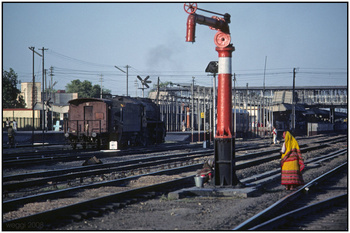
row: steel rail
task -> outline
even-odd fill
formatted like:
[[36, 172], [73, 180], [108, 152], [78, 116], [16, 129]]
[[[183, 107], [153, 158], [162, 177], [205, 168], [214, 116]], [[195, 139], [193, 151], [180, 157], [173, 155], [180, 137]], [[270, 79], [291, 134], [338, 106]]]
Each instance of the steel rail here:
[[316, 203], [302, 207], [292, 211], [286, 213], [267, 221], [249, 229], [250, 230], [263, 230], [261, 231], [268, 230], [273, 230], [280, 226], [292, 221], [293, 220], [301, 217], [329, 207], [337, 204], [344, 203], [348, 201], [348, 194], [346, 193], [344, 194], [338, 195], [325, 200], [320, 201]]
[[[112, 203], [118, 203], [122, 202], [126, 199], [134, 198], [138, 196], [142, 193], [152, 192], [156, 191], [163, 192], [168, 189], [172, 189], [180, 185], [184, 186], [184, 183], [188, 183], [193, 180], [194, 175], [182, 178], [171, 181], [165, 182], [143, 187], [117, 193], [114, 194], [96, 198], [73, 204], [55, 209], [46, 211], [32, 215], [11, 220], [3, 222], [3, 229], [7, 230], [11, 230], [15, 226], [22, 225], [29, 222], [45, 222], [45, 225], [55, 223], [59, 218], [61, 222], [65, 218], [70, 218], [73, 214], [80, 213], [84, 211], [92, 211], [97, 208], [102, 208], [100, 207]], [[25, 228], [20, 230], [30, 230], [29, 226], [25, 224]]]
[[106, 186], [116, 186], [124, 183], [128, 181], [136, 179], [144, 176], [157, 175], [162, 175], [167, 174], [165, 175], [173, 174], [179, 172], [193, 171], [202, 167], [202, 164], [195, 164], [181, 167], [162, 170], [145, 174], [137, 175], [119, 179], [101, 182], [92, 184], [84, 185], [77, 187], [73, 187], [61, 190], [57, 190], [49, 192], [23, 197], [10, 200], [4, 201], [2, 207], [3, 213], [11, 211], [18, 208], [18, 206], [22, 206], [28, 203], [43, 200], [49, 199], [60, 198], [71, 195], [71, 194], [81, 190], [101, 187]]
[[[145, 175], [137, 175], [139, 176], [135, 176], [121, 179], [107, 182], [103, 182], [98, 184], [92, 185], [88, 185], [83, 188], [85, 188], [100, 187], [105, 185], [108, 186], [114, 186], [124, 182], [128, 180], [136, 179], [137, 178]], [[20, 223], [24, 221], [33, 221], [37, 219], [42, 219], [42, 214], [46, 217], [51, 215], [50, 214], [46, 215], [47, 211], [44, 213], [42, 213], [37, 215], [30, 216], [23, 218], [6, 221], [5, 223], [10, 224], [6, 226], [11, 226], [11, 224]], [[79, 191], [79, 188], [76, 189], [72, 188], [73, 189], [52, 192], [49, 196], [44, 196], [44, 199], [50, 198], [61, 197], [70, 194], [75, 191]], [[174, 169], [170, 169], [152, 173], [146, 175], [152, 175], [168, 174], [175, 173], [182, 170], [182, 172], [184, 168], [176, 168]], [[5, 203], [3, 205], [3, 211], [7, 211], [9, 210], [8, 206], [12, 206], [12, 208], [16, 208], [17, 206], [22, 204], [23, 206], [23, 203], [10, 201], [11, 202]], [[186, 166], [185, 170], [186, 169], [187, 169], [191, 171], [195, 169], [201, 168], [201, 164], [197, 164], [195, 165]], [[31, 201], [39, 200], [43, 198], [43, 196], [39, 197], [32, 197]], [[74, 209], [80, 205], [80, 203], [75, 204], [77, 205], [74, 204], [72, 208]], [[194, 175], [187, 177], [189, 179], [193, 177]], [[67, 209], [66, 209], [61, 213], [66, 213]], [[55, 212], [54, 215], [59, 214], [60, 212]], [[98, 204], [99, 202], [98, 201], [94, 204]], [[63, 208], [62, 207], [58, 210], [59, 211]], [[50, 213], [54, 210], [48, 212], [50, 212]], [[88, 203], [89, 201], [85, 202]], [[4, 227], [4, 222], [3, 225]]]
[[[63, 150], [56, 153], [48, 152], [48, 156], [46, 155], [38, 155], [37, 157], [23, 158], [18, 157], [18, 155], [12, 159], [6, 159], [6, 156], [3, 160], [4, 167], [22, 166], [26, 166], [28, 163], [33, 164], [44, 163], [42, 162], [50, 163], [54, 163], [63, 161], [68, 162], [66, 161], [71, 161], [77, 158], [77, 157], [82, 158], [86, 158], [90, 155], [84, 155], [85, 151], [69, 151], [68, 154]], [[135, 151], [140, 150], [138, 149], [134, 150], [126, 151], [110, 152], [106, 153], [104, 152], [93, 150], [88, 150], [88, 152], [93, 152], [101, 158], [105, 157], [116, 156], [114, 155], [122, 156], [126, 155], [135, 154]], [[147, 152], [152, 153], [157, 151], [161, 151], [170, 150], [167, 146], [166, 148], [154, 148], [150, 150], [148, 149], [144, 149], [139, 151], [140, 154]], [[242, 150], [250, 148], [259, 148], [267, 146], [265, 145], [260, 145], [258, 146], [240, 146], [236, 147], [236, 151]], [[314, 143], [323, 143], [336, 140], [343, 141], [347, 139], [343, 137], [339, 137], [334, 139], [321, 140]], [[198, 145], [191, 145], [187, 147], [190, 148]], [[176, 146], [171, 146], [175, 149], [179, 148]], [[51, 156], [55, 154], [59, 156]], [[40, 151], [34, 153], [41, 153]], [[304, 145], [300, 145], [301, 148]]]
[[242, 223], [233, 229], [234, 230], [248, 230], [264, 222], [269, 220], [270, 216], [273, 216], [274, 213], [281, 209], [287, 204], [295, 199], [300, 197], [305, 191], [306, 190], [310, 190], [311, 188], [329, 177], [331, 177], [334, 173], [338, 172], [342, 169], [348, 168], [347, 167], [347, 162], [339, 166], [326, 173], [311, 181], [299, 189], [283, 198], [276, 202], [272, 205], [256, 215]]
[[[281, 155], [280, 153], [276, 153], [262, 158], [256, 158], [251, 160], [247, 162], [241, 163], [236, 163], [236, 169], [242, 169], [257, 165], [262, 163], [269, 162], [273, 160], [280, 159]], [[312, 146], [301, 149], [302, 154], [303, 153], [308, 151], [317, 149], [322, 148], [327, 146], [327, 144], [322, 144], [320, 145]]]
[[[70, 172], [78, 172], [82, 171], [89, 170], [95, 166], [106, 168], [109, 168], [115, 166], [114, 163], [107, 163], [109, 164], [90, 165], [82, 167], [77, 167], [65, 169], [60, 169], [42, 172], [36, 172], [21, 174], [7, 176], [3, 176], [3, 181], [4, 181], [16, 180], [39, 177], [37, 176], [46, 177], [55, 175], [64, 174]], [[247, 146], [249, 147], [241, 146], [243, 147], [239, 147], [236, 151], [255, 149], [261, 148], [263, 146]], [[198, 154], [202, 150], [200, 150], [196, 151], [183, 153], [178, 153], [177, 155], [183, 154], [184, 155]], [[139, 162], [148, 161], [152, 159], [150, 156], [149, 158], [137, 159]], [[117, 162], [121, 165], [127, 165], [131, 163], [128, 161], [123, 162]], [[100, 156], [104, 154], [93, 154], [96, 156], [100, 158], [107, 157], [111, 157], [109, 156]], [[213, 149], [206, 149], [206, 150], [201, 153], [204, 153], [213, 152]], [[156, 155], [153, 160], [160, 158], [160, 156]], [[242, 158], [241, 156], [238, 157]], [[92, 155], [87, 156], [88, 157]], [[78, 157], [81, 158], [81, 156]], [[109, 152], [112, 153], [114, 152]], [[129, 160], [132, 161], [134, 160]]]
[[197, 154], [204, 154], [212, 152], [212, 150], [207, 151], [209, 150], [202, 151], [204, 150], [198, 150], [200, 151], [184, 152], [175, 154], [165, 155], [157, 155], [153, 157], [142, 158], [132, 159], [125, 161], [110, 163], [94, 165], [89, 165], [82, 167], [76, 167], [65, 169], [60, 169], [41, 172], [37, 172], [21, 174], [6, 176], [3, 177], [3, 181], [17, 180], [29, 178], [34, 178], [39, 176], [43, 177], [47, 177], [49, 176], [75, 172], [80, 172], [88, 170], [90, 170], [95, 167], [100, 168], [109, 168], [117, 166], [123, 166], [132, 164], [137, 163], [141, 163], [149, 161], [153, 161], [161, 159], [170, 158], [175, 156], [178, 157]]
[[[195, 148], [201, 146], [194, 144], [190, 144], [186, 145], [181, 145], [181, 147], [177, 145], [170, 145], [172, 146], [162, 145], [157, 147], [147, 148], [133, 148], [124, 150], [116, 151], [110, 151], [106, 152], [99, 150], [88, 149], [86, 150], [61, 150], [56, 152], [52, 152], [51, 150], [46, 151], [26, 152], [24, 152], [30, 156], [28, 157], [21, 152], [18, 152], [14, 154], [6, 154], [5, 158], [3, 159], [3, 163], [8, 165], [17, 165], [22, 163], [25, 164], [29, 161], [36, 162], [40, 162], [44, 161], [47, 156], [51, 159], [51, 158], [56, 159], [64, 158], [68, 157], [68, 158], [85, 154], [83, 153], [88, 153], [92, 152], [99, 155], [99, 156], [110, 157], [110, 154], [115, 155], [121, 156], [130, 155], [160, 152], [165, 151], [181, 149], [190, 149]], [[19, 157], [18, 153], [22, 153], [22, 157]], [[33, 153], [38, 156], [32, 156]], [[54, 157], [53, 154], [59, 155]], [[11, 158], [6, 158], [7, 155]], [[46, 152], [48, 154], [42, 154]]]
[[[276, 179], [280, 178], [281, 169], [280, 167], [277, 169], [271, 170], [258, 175], [246, 178], [241, 180], [241, 182], [245, 183], [249, 183], [253, 185], [261, 185], [265, 183], [270, 182]], [[307, 170], [311, 168], [313, 168], [314, 167], [309, 165], [311, 165], [317, 162], [313, 162], [319, 158], [320, 158], [322, 162], [324, 160], [328, 160], [344, 154], [347, 153], [347, 149], [344, 149], [337, 151], [314, 159], [305, 161], [305, 170]]]
[[[70, 174], [65, 174], [56, 176], [52, 176], [45, 178], [41, 178], [33, 180], [11, 183], [3, 184], [3, 190], [9, 191], [13, 190], [17, 190], [21, 188], [31, 187], [45, 184], [49, 182], [68, 181], [66, 180], [95, 175], [99, 175], [113, 172], [131, 170], [138, 169], [146, 167], [152, 167], [164, 164], [174, 163], [188, 160], [192, 160], [198, 158], [211, 155], [212, 152], [205, 151], [203, 152], [194, 152], [185, 154], [177, 155], [171, 155], [156, 157], [146, 158], [138, 160], [132, 160], [116, 163], [103, 164], [93, 165], [75, 168], [61, 171]], [[52, 172], [57, 174], [56, 170]], [[188, 157], [190, 153], [192, 156]], [[44, 175], [46, 175], [50, 172], [48, 172]], [[41, 173], [35, 173], [39, 175]], [[7, 181], [9, 178], [7, 176]]]
[[[104, 186], [104, 184], [111, 184], [115, 185], [121, 182], [125, 182], [125, 179], [119, 179], [121, 180], [108, 181], [100, 183], [85, 185], [77, 187], [56, 191], [25, 197], [15, 199], [6, 201], [3, 204], [3, 209], [6, 210], [8, 209], [11, 210], [22, 204], [22, 205], [27, 203], [45, 198], [56, 198], [61, 196], [59, 195], [66, 195], [64, 194], [74, 191], [72, 190], [77, 190], [87, 188], [92, 188]], [[242, 164], [238, 164], [236, 167], [237, 170], [242, 169], [249, 166], [244, 164], [261, 164], [258, 159], [251, 162], [246, 162]], [[196, 169], [197, 169], [201, 168], [202, 164], [200, 163], [195, 165]], [[271, 157], [276, 157], [276, 155], [272, 156], [269, 156], [268, 159], [271, 159]], [[141, 176], [149, 175], [154, 173], [151, 173], [142, 175]], [[41, 182], [47, 182], [46, 178], [45, 180]], [[13, 184], [14, 187], [16, 187], [16, 184]], [[262, 160], [266, 161], [266, 158]], [[247, 180], [243, 181], [247, 183]], [[134, 177], [136, 176], [132, 176], [131, 179]], [[258, 178], [255, 178], [255, 182], [256, 180]], [[168, 156], [164, 156], [164, 157], [168, 157], [169, 155]], [[167, 162], [170, 160], [166, 160]], [[270, 174], [268, 175], [272, 175], [274, 174]], [[105, 172], [104, 169], [103, 172]], [[73, 176], [74, 178], [74, 173]], [[264, 177], [260, 178], [261, 179]], [[125, 178], [128, 179], [130, 178]]]
[[[3, 182], [24, 179], [42, 177], [48, 177], [46, 178], [41, 178], [33, 180], [19, 182], [3, 183], [3, 190], [9, 191], [27, 187], [46, 184], [48, 182], [56, 182], [61, 181], [94, 175], [98, 175], [106, 173], [106, 168], [109, 172], [113, 172], [130, 169], [135, 169], [143, 167], [159, 165], [165, 162], [173, 162], [187, 160], [210, 155], [213, 150], [199, 151], [183, 153], [179, 153], [174, 155], [168, 155], [145, 158], [125, 161], [121, 162], [104, 164], [92, 165], [67, 169], [62, 169], [44, 172], [29, 173], [3, 177]], [[239, 164], [236, 165], [236, 169], [241, 169], [278, 158], [280, 154], [278, 154], [264, 158], [258, 158], [247, 163]], [[254, 157], [275, 151], [280, 149], [275, 149], [266, 151], [248, 154], [249, 155], [238, 156], [236, 160], [238, 161], [248, 158]], [[197, 155], [195, 154], [200, 154], [191, 158], [186, 157], [189, 155]], [[160, 160], [156, 163], [150, 164], [151, 161], [155, 161]], [[168, 159], [168, 161], [163, 161], [160, 159]], [[183, 158], [178, 158], [182, 156], [187, 156]], [[119, 167], [124, 166], [123, 169]]]
[[[66, 162], [75, 160], [77, 157], [82, 158], [88, 158], [92, 153], [100, 158], [115, 156], [121, 156], [141, 154], [167, 151], [170, 149], [167, 147], [165, 148], [155, 148], [152, 150], [146, 149], [137, 151], [139, 152], [137, 154], [135, 150], [125, 151], [113, 151], [109, 152], [97, 151], [87, 151], [91, 154], [86, 155], [84, 151], [71, 152], [65, 153], [64, 151], [60, 152], [57, 156], [53, 156], [45, 157], [45, 155], [40, 155], [35, 158], [25, 158], [17, 159], [17, 157], [3, 161], [3, 166], [8, 168], [11, 167], [25, 166], [29, 164], [36, 164], [45, 162], [46, 163], [53, 163], [65, 161]], [[184, 148], [183, 144], [182, 147], [174, 147], [174, 150], [179, 149], [190, 149], [199, 146], [197, 145], [192, 145]]]

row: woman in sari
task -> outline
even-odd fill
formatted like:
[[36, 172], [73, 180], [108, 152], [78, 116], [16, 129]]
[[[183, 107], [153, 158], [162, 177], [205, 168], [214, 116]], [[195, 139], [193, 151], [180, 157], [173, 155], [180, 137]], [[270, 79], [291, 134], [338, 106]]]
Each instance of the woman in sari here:
[[282, 155], [281, 158], [281, 184], [286, 186], [286, 190], [294, 190], [297, 186], [305, 184], [304, 183], [301, 173], [305, 166], [302, 158], [298, 143], [294, 137], [290, 134], [291, 133], [287, 131], [283, 133], [283, 137], [285, 140], [281, 150]]

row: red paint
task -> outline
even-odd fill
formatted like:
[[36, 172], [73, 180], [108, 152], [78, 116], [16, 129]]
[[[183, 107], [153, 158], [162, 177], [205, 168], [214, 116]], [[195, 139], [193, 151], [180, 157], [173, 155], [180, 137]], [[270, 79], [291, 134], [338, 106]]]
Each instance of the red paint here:
[[195, 32], [196, 20], [196, 16], [193, 14], [192, 14], [188, 16], [187, 23], [186, 38], [186, 42], [195, 42]]
[[[217, 117], [217, 125], [216, 138], [232, 138], [232, 78], [232, 74], [230, 73], [225, 74], [219, 73], [218, 76], [218, 82]], [[234, 49], [231, 44], [228, 47], [222, 48], [217, 47], [216, 50], [219, 54], [219, 57], [232, 57], [232, 53]], [[226, 64], [230, 66], [232, 64]], [[230, 68], [225, 70], [231, 70]], [[219, 65], [220, 67], [220, 62]], [[220, 68], [219, 71], [220, 73]]]

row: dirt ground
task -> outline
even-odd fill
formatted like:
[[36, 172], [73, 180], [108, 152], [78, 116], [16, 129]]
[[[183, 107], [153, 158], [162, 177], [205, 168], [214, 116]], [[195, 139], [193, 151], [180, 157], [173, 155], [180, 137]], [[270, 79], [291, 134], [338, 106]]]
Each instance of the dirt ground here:
[[[194, 197], [172, 200], [168, 199], [166, 195], [150, 200], [129, 205], [123, 208], [107, 213], [101, 217], [92, 218], [60, 227], [54, 230], [146, 230], [187, 230], [230, 230], [274, 203], [281, 198], [289, 194], [279, 182], [262, 187], [264, 191], [254, 197], [244, 198], [222, 197]], [[303, 177], [306, 183], [318, 176], [347, 161], [347, 154], [327, 162], [322, 163], [320, 167], [307, 169], [303, 173]], [[329, 147], [323, 152], [318, 151], [317, 153], [308, 152], [304, 155], [305, 159], [313, 157], [320, 153], [329, 153]], [[240, 179], [252, 172], [245, 170], [243, 171], [238, 171], [237, 175]], [[275, 169], [276, 163], [270, 162], [262, 165], [267, 169]], [[335, 145], [333, 149], [339, 149], [340, 145]], [[346, 142], [340, 147], [347, 147]]]

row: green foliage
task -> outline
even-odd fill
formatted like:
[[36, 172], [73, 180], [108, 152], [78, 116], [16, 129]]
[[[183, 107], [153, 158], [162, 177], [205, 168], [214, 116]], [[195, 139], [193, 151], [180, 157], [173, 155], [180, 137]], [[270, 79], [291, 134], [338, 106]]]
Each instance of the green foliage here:
[[[67, 84], [66, 87], [66, 92], [69, 93], [78, 93], [78, 97], [81, 98], [100, 98], [100, 92], [101, 90], [100, 85], [96, 85], [92, 86], [92, 83], [89, 81], [85, 80], [82, 82], [78, 79], [71, 81], [71, 83]], [[112, 92], [111, 91], [107, 89], [103, 89], [103, 94], [109, 94]]]
[[7, 71], [3, 70], [2, 87], [2, 100], [3, 108], [24, 108], [26, 104], [23, 98], [24, 97], [20, 95], [21, 92], [17, 87], [18, 82], [17, 77], [18, 77], [14, 70], [11, 67], [9, 71]]

